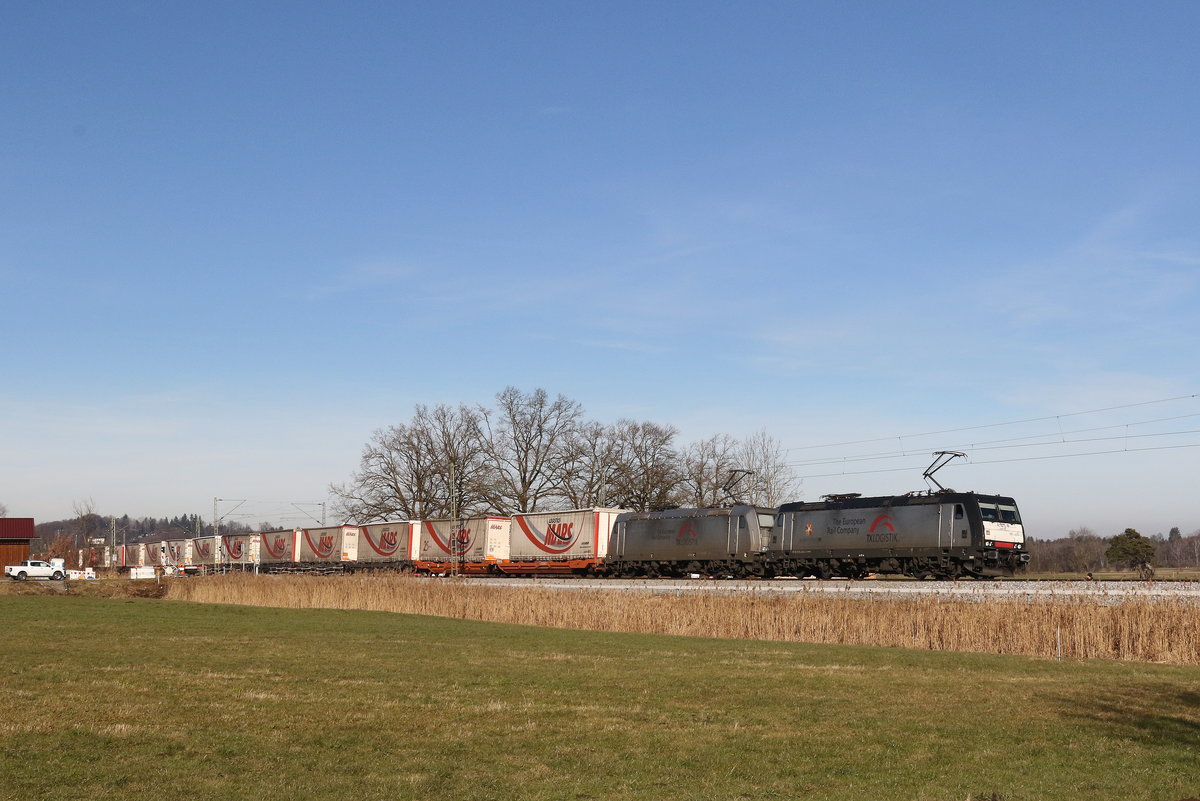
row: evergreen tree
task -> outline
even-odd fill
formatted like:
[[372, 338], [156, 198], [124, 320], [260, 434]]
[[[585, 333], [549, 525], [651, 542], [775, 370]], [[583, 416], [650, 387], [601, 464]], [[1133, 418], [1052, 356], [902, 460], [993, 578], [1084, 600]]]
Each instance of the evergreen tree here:
[[1155, 556], [1154, 543], [1132, 528], [1127, 528], [1123, 533], [1113, 538], [1106, 553], [1106, 558], [1111, 565], [1125, 565], [1131, 568], [1140, 568], [1150, 565]]

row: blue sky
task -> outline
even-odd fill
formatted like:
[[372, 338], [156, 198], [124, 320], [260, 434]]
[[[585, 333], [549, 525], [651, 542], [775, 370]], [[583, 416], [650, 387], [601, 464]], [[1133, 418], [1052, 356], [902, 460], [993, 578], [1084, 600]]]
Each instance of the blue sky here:
[[[740, 436], [765, 428], [803, 460], [821, 445], [1124, 407], [1092, 415], [997, 428], [990, 440], [1121, 424], [1139, 432], [1199, 429], [1200, 171], [1196, 3], [220, 3], [11, 3], [0, 15], [0, 353], [8, 380], [0, 391], [0, 498], [11, 514], [54, 520], [89, 498], [102, 514], [210, 514], [214, 497], [320, 502], [329, 483], [347, 480], [372, 430], [410, 417], [414, 403], [486, 403], [507, 384], [568, 394], [603, 422], [629, 416], [677, 425], [685, 442], [721, 431]], [[945, 484], [1016, 495], [1033, 534], [1054, 537], [1083, 524], [1105, 533], [1200, 528], [1194, 491], [1200, 436], [1176, 433], [1146, 443], [1186, 448], [987, 464], [991, 451], [938, 474]], [[900, 492], [925, 486], [915, 470], [806, 478], [804, 497], [839, 491]], [[982, 446], [973, 432], [904, 440], [915, 465], [936, 448]], [[865, 445], [819, 449], [835, 458], [882, 452]]]

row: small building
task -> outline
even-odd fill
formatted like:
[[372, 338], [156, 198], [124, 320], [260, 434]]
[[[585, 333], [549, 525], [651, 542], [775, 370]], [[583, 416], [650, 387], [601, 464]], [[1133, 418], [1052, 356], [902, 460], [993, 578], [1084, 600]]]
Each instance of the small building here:
[[0, 518], [0, 564], [7, 565], [14, 565], [30, 558], [31, 543], [36, 537], [34, 518]]

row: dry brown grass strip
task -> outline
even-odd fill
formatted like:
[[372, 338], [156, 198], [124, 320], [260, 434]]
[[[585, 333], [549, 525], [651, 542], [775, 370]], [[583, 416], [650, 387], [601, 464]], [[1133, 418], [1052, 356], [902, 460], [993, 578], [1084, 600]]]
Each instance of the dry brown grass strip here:
[[176, 600], [278, 607], [371, 610], [585, 630], [890, 647], [1056, 657], [1112, 659], [1200, 665], [1200, 607], [1167, 601], [1134, 600], [1109, 605], [1072, 597], [1035, 601], [1001, 599], [985, 602], [938, 599], [847, 599], [811, 594], [650, 594], [598, 589], [565, 591], [534, 588], [482, 586], [469, 581], [360, 576], [326, 577], [232, 575], [170, 582], [166, 597]]

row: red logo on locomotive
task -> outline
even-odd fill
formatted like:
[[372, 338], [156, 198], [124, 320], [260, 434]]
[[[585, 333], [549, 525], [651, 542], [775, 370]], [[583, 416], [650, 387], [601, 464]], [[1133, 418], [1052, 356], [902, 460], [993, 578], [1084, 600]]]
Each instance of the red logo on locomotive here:
[[895, 528], [889, 515], [885, 513], [878, 516], [872, 523], [868, 532], [875, 533], [878, 527], [886, 527], [887, 532], [894, 532]]
[[698, 539], [698, 532], [694, 521], [688, 520], [681, 525], [677, 534], [677, 541], [681, 541], [685, 539], [689, 539], [694, 540]]

